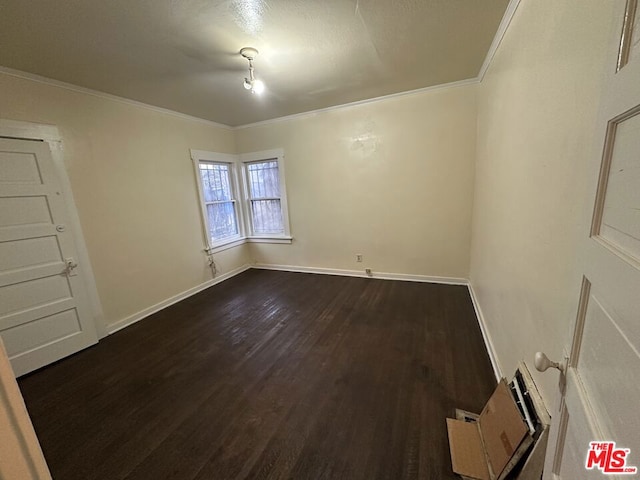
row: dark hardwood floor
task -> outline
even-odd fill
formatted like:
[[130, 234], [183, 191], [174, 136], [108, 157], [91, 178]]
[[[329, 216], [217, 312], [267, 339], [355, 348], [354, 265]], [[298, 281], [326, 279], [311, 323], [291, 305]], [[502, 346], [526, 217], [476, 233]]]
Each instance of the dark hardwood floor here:
[[18, 380], [53, 477], [57, 480], [178, 479], [452, 479], [445, 419], [457, 407], [479, 412], [496, 385], [466, 287], [282, 272], [249, 270], [102, 340], [98, 345]]

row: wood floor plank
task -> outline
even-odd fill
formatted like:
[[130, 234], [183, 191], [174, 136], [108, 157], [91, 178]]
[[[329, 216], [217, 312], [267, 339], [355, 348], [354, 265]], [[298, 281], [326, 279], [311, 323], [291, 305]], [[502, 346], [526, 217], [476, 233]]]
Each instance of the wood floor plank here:
[[209, 479], [452, 479], [445, 420], [457, 407], [479, 412], [496, 385], [466, 287], [270, 271], [250, 270], [172, 306], [104, 339], [97, 345], [18, 380], [54, 479], [72, 480]]

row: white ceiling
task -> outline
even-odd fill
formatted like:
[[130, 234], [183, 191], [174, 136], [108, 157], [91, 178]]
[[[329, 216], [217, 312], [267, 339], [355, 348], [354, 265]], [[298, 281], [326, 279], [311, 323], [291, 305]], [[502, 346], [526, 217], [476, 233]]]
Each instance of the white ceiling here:
[[[232, 126], [241, 125], [307, 111], [477, 77], [509, 0], [57, 0], [0, 0], [0, 65], [154, 105]], [[246, 45], [261, 51], [254, 63], [256, 75], [266, 83], [267, 91], [258, 97], [243, 89], [242, 80], [247, 74], [247, 62], [237, 52]]]

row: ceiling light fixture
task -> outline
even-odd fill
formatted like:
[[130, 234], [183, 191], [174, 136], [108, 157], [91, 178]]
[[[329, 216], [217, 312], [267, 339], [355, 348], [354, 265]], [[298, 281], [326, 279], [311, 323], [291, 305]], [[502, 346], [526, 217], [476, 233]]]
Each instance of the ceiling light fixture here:
[[244, 79], [244, 88], [251, 91], [251, 93], [260, 94], [264, 91], [265, 87], [263, 82], [260, 80], [255, 78], [254, 72], [253, 61], [258, 54], [258, 50], [254, 48], [250, 47], [245, 47], [240, 50], [241, 55], [248, 60], [249, 66], [249, 77]]

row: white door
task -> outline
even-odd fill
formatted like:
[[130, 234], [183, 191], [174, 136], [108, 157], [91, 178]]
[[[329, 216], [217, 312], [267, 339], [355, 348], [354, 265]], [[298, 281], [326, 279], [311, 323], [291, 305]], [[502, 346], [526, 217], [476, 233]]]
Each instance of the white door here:
[[636, 466], [640, 477], [640, 312], [640, 8], [635, 9], [636, 0], [630, 0], [626, 9], [621, 1], [608, 64], [605, 84], [602, 92], [596, 140], [588, 167], [593, 178], [591, 193], [586, 209], [589, 228], [580, 247], [580, 255], [583, 280], [573, 338], [566, 344], [569, 357], [566, 375], [560, 381], [564, 390], [558, 411], [552, 412], [554, 419], [552, 438], [545, 467], [545, 479], [581, 480], [595, 478], [628, 478]]
[[0, 333], [16, 376], [21, 375], [69, 355], [97, 342], [96, 330], [88, 306], [87, 295], [81, 271], [77, 266], [77, 254], [69, 224], [64, 198], [57, 179], [48, 145], [41, 141], [20, 140], [0, 138]]

